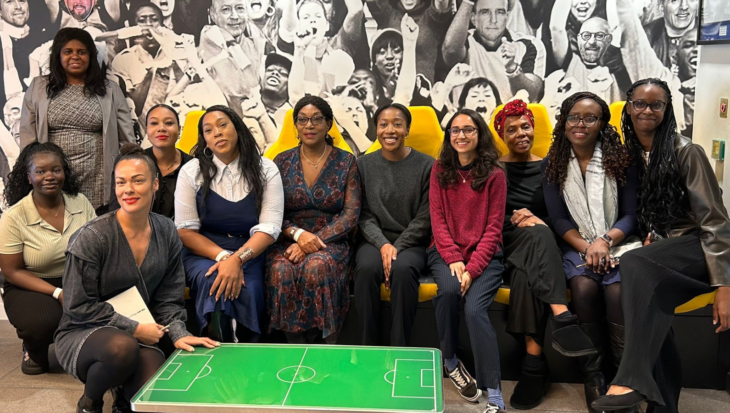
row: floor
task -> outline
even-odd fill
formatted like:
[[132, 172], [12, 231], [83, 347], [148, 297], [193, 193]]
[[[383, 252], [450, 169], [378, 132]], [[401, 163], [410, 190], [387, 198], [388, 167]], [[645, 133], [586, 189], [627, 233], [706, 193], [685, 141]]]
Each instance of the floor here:
[[[14, 330], [8, 321], [0, 321], [0, 413], [75, 413], [75, 405], [82, 392], [82, 384], [64, 373], [56, 364], [51, 373], [36, 376], [26, 376], [22, 374], [19, 365], [22, 353], [20, 340], [16, 337]], [[532, 411], [544, 413], [586, 412], [581, 384], [554, 384], [542, 404]], [[722, 391], [686, 389], [682, 394], [680, 409], [681, 413], [726, 413], [730, 411], [730, 395]], [[484, 402], [478, 406], [470, 405], [463, 401], [447, 379], [444, 384], [447, 413], [481, 413], [484, 409]], [[516, 383], [505, 381], [503, 385], [505, 400], [508, 400]], [[110, 412], [111, 400], [107, 400], [105, 412]]]

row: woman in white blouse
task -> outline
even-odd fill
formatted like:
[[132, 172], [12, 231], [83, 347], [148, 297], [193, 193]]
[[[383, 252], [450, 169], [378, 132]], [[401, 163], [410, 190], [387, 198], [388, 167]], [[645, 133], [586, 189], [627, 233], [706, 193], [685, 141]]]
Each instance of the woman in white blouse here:
[[208, 335], [216, 341], [233, 342], [232, 318], [236, 320], [236, 335], [239, 342], [257, 341], [261, 332], [261, 316], [265, 314], [264, 279], [264, 251], [280, 236], [284, 207], [283, 188], [278, 168], [273, 162], [260, 155], [254, 138], [238, 115], [228, 107], [214, 106], [208, 109], [199, 122], [199, 140], [192, 152], [195, 158], [186, 164], [180, 172], [175, 193], [175, 223], [184, 246], [183, 259], [187, 282], [195, 299], [197, 317], [202, 332], [207, 327]]

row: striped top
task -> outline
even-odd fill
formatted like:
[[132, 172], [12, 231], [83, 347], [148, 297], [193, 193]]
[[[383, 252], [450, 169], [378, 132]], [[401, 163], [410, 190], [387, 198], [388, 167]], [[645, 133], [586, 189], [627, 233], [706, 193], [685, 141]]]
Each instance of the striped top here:
[[41, 218], [33, 200], [32, 192], [5, 212], [0, 219], [0, 253], [8, 255], [22, 253], [26, 270], [41, 278], [55, 278], [63, 276], [65, 261], [65, 252], [71, 235], [87, 222], [96, 217], [95, 210], [83, 194], [74, 197], [64, 194], [65, 210], [63, 233], [61, 233]]

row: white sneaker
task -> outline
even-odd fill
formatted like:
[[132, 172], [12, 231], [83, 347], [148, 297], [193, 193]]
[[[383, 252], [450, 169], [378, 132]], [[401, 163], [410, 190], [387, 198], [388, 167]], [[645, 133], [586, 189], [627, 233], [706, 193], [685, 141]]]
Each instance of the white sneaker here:
[[506, 413], [506, 410], [502, 409], [498, 406], [494, 404], [488, 403], [484, 413]]

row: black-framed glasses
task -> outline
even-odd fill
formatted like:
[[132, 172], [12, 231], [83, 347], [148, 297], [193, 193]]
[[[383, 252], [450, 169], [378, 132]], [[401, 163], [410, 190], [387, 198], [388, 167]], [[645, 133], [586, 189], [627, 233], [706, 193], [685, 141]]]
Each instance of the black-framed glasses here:
[[633, 108], [639, 112], [643, 111], [648, 107], [654, 112], [661, 112], [666, 107], [667, 103], [662, 101], [655, 101], [651, 103], [646, 102], [642, 100], [637, 100], [635, 101], [629, 101]]
[[476, 133], [477, 129], [474, 127], [468, 126], [463, 128], [453, 127], [447, 130], [452, 137], [457, 137], [463, 132], [465, 136], [472, 136]]
[[595, 125], [598, 121], [599, 117], [591, 115], [591, 116], [582, 117], [575, 115], [568, 115], [566, 120], [569, 125], [574, 127], [579, 125], [581, 121], [587, 127], [591, 127]]
[[322, 124], [324, 122], [325, 118], [322, 116], [316, 116], [311, 118], [303, 117], [297, 117], [296, 120], [297, 125], [301, 126], [305, 126], [311, 121], [314, 126], [318, 126]]
[[579, 34], [579, 36], [585, 41], [589, 41], [593, 36], [598, 41], [603, 41], [606, 37], [610, 35], [610, 33], [600, 32], [592, 32], [584, 31]]

